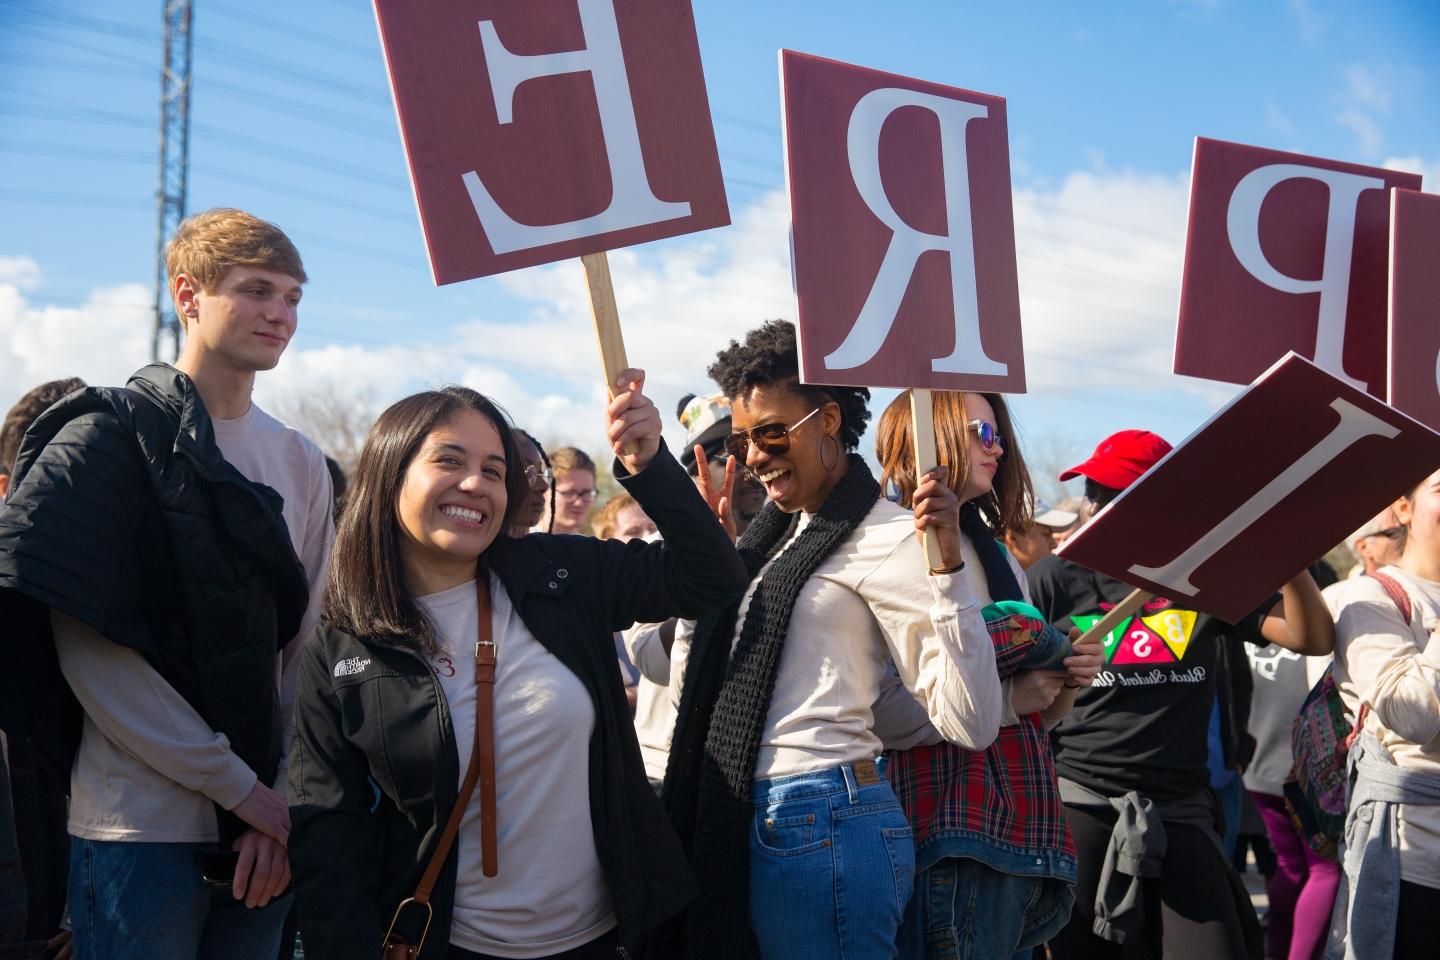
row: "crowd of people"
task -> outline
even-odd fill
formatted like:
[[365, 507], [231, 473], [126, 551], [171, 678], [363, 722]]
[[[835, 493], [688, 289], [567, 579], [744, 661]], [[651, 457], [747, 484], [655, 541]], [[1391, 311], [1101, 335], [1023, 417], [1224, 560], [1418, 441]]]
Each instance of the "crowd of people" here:
[[[0, 957], [462, 960], [643, 957], [652, 960], [1432, 957], [1440, 930], [1440, 561], [1440, 470], [1407, 491], [1351, 537], [1355, 575], [1341, 578], [1318, 560], [1236, 624], [1159, 596], [1103, 637], [1090, 630], [1131, 588], [1053, 552], [1171, 449], [1142, 429], [1117, 432], [1058, 480], [1083, 479], [1084, 498], [1052, 507], [1038, 500], [1003, 396], [934, 392], [937, 463], [917, 466], [908, 392], [873, 418], [867, 389], [801, 383], [794, 326], [770, 319], [730, 343], [708, 368], [715, 387], [683, 398], [675, 415], [687, 441], [672, 454], [640, 369], [623, 371], [602, 414], [610, 450], [547, 449], [494, 399], [459, 385], [408, 395], [378, 415], [351, 475], [251, 400], [256, 377], [275, 367], [296, 330], [306, 276], [298, 250], [276, 225], [220, 208], [186, 219], [166, 250], [170, 287], [186, 338], [176, 362], [142, 367], [123, 388], [57, 380], [27, 392], [0, 426], [0, 608], [8, 659], [0, 679]], [[1269, 905], [1257, 914], [1241, 871], [1263, 871]], [[1340, 780], [1323, 798], [1314, 773], [1327, 763]], [[604, 472], [621, 491], [597, 504]]]

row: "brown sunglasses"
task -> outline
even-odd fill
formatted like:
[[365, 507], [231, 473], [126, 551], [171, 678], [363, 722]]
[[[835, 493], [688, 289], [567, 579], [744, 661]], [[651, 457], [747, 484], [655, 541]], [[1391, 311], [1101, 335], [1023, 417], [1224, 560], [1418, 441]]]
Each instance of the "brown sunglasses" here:
[[757, 426], [747, 431], [733, 432], [726, 437], [724, 443], [726, 451], [740, 463], [745, 463], [749, 445], [753, 443], [758, 449], [767, 454], [778, 455], [786, 453], [790, 447], [790, 434], [822, 409], [818, 407], [789, 427], [779, 423], [770, 423]]

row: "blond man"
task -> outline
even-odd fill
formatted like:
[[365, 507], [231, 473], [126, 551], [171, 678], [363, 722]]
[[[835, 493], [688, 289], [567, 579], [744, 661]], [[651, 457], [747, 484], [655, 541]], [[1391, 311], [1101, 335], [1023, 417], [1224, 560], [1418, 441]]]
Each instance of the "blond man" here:
[[215, 208], [185, 220], [166, 250], [170, 288], [186, 337], [177, 363], [142, 367], [124, 388], [92, 388], [73, 394], [41, 416], [25, 439], [0, 519], [0, 603], [48, 608], [25, 676], [20, 708], [0, 717], [24, 729], [23, 699], [67, 703], [79, 718], [78, 744], [56, 737], [51, 727], [19, 730], [71, 764], [69, 910], [77, 959], [275, 957], [286, 912], [288, 812], [283, 788], [295, 649], [316, 618], [332, 530], [330, 478], [319, 448], [257, 407], [251, 399], [256, 374], [275, 367], [294, 334], [306, 275], [297, 249], [279, 228], [240, 210]]

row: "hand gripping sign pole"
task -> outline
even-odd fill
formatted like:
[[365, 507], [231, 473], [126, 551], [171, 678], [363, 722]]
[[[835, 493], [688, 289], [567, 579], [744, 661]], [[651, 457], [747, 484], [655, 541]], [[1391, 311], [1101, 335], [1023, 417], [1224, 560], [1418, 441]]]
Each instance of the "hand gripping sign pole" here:
[[[932, 389], [1016, 392], [1025, 390], [1004, 99], [783, 50], [780, 55], [787, 177], [791, 203], [801, 374], [803, 383], [910, 388], [917, 478], [937, 465]], [[943, 567], [936, 538], [921, 533], [929, 568]]]
[[614, 379], [628, 367], [605, 250], [724, 225], [729, 220], [689, 0], [575, 0], [571, 3], [515, 3], [504, 0], [375, 0], [377, 19], [432, 271], [438, 285], [579, 256], [585, 271], [609, 395], [619, 392]]

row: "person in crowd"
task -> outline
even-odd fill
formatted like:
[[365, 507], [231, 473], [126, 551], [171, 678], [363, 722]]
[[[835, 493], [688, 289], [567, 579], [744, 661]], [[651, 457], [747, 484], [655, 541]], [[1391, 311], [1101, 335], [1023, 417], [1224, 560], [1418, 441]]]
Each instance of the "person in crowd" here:
[[24, 394], [8, 412], [0, 426], [0, 502], [6, 498], [23, 437], [29, 427], [44, 411], [67, 395], [86, 386], [83, 380], [72, 377], [43, 383]]
[[1360, 734], [1350, 750], [1349, 808], [1342, 847], [1343, 875], [1335, 908], [1331, 955], [1360, 959], [1433, 957], [1440, 937], [1440, 640], [1435, 639], [1440, 623], [1440, 474], [1437, 470], [1392, 505], [1396, 521], [1405, 530], [1403, 551], [1398, 561], [1350, 582], [1337, 617], [1334, 677], [1349, 716], [1356, 719]]
[[508, 535], [519, 538], [537, 527], [549, 508], [552, 515], [556, 500], [553, 477], [548, 456], [538, 440], [522, 429], [516, 428], [514, 432], [527, 484], [526, 496]]
[[[1271, 642], [1304, 654], [1324, 654], [1333, 647], [1334, 625], [1311, 576], [1303, 572], [1240, 624], [1227, 624], [1166, 597], [1156, 597], [1106, 639], [1106, 666], [1091, 688], [1081, 691], [1071, 712], [1052, 733], [1056, 767], [1078, 858], [1076, 901], [1069, 924], [1049, 942], [1057, 959], [1117, 957], [1135, 948], [1178, 960], [1243, 957], [1261, 950], [1259, 929], [1248, 897], [1220, 848], [1218, 809], [1208, 786], [1206, 733], [1216, 694], [1217, 637], [1226, 635], [1257, 644]], [[1128, 585], [1053, 555], [1027, 570], [1034, 605], [1057, 627], [1087, 629], [1132, 591]], [[1094, 515], [1168, 452], [1171, 445], [1148, 431], [1126, 430], [1104, 439], [1089, 459], [1060, 475], [1061, 481], [1083, 475], [1086, 493], [1082, 521]], [[1132, 854], [1139, 860], [1136, 877], [1121, 870]]]
[[634, 497], [622, 492], [609, 499], [594, 515], [591, 522], [592, 533], [599, 539], [618, 539], [623, 542], [638, 539], [651, 539], [657, 535], [657, 527]]
[[337, 520], [343, 508], [344, 498], [348, 484], [347, 476], [340, 464], [332, 457], [326, 454], [325, 463], [331, 480], [333, 515]]
[[[729, 402], [722, 394], [705, 397], [689, 395], [681, 399], [676, 415], [686, 432], [686, 441], [680, 460], [692, 477], [697, 476], [697, 446], [701, 450], [700, 457], [707, 465], [710, 490], [719, 491], [726, 483], [728, 455], [725, 449], [725, 440], [732, 430], [731, 408]], [[730, 509], [737, 536], [742, 535], [766, 503], [765, 488], [747, 471], [741, 470], [733, 474]]]
[[[751, 581], [741, 602], [699, 620], [685, 658], [676, 647], [671, 679], [684, 661], [679, 713], [664, 790], [665, 803], [701, 882], [700, 897], [651, 944], [657, 957], [789, 960], [793, 957], [891, 958], [915, 868], [908, 822], [888, 782], [871, 710], [892, 663], [943, 737], [981, 751], [995, 738], [1003, 708], [993, 649], [962, 557], [957, 501], [942, 466], [924, 475], [916, 487], [914, 514], [886, 499], [856, 448], [869, 417], [866, 389], [800, 384], [795, 327], [772, 319], [720, 353], [708, 372], [731, 402], [733, 432], [726, 442], [730, 456], [762, 482], [769, 501], [737, 544]], [[938, 539], [941, 566], [928, 569], [916, 530]]]
[[[59, 931], [65, 898], [68, 850], [63, 799], [68, 790], [69, 770], [49, 763], [35, 751], [27, 737], [8, 743], [5, 752], [7, 771], [7, 795], [12, 816], [10, 827], [16, 845], [13, 861], [7, 861], [16, 870], [14, 890], [26, 890], [21, 935], [49, 941], [54, 948], [69, 941], [69, 931]], [[46, 382], [26, 392], [0, 422], [0, 501], [5, 500], [23, 437], [36, 418], [66, 395], [86, 386], [83, 380], [74, 377]], [[27, 626], [9, 624], [22, 636], [40, 627], [33, 623]], [[28, 829], [15, 835], [14, 825], [23, 822]], [[32, 620], [44, 609], [31, 607]]]
[[1221, 816], [1221, 846], [1228, 862], [1233, 863], [1245, 804], [1245, 791], [1242, 776], [1253, 758], [1256, 744], [1248, 729], [1254, 688], [1246, 652], [1251, 646], [1240, 639], [1223, 634], [1216, 639], [1215, 696], [1207, 729], [1207, 768], [1210, 787], [1216, 796]]
[[[763, 488], [750, 476], [739, 477], [724, 445], [731, 428], [730, 406], [721, 395], [702, 399], [687, 394], [677, 406], [677, 418], [686, 431], [686, 444], [680, 458], [706, 502], [710, 504], [732, 539], [742, 534], [765, 501]], [[676, 618], [659, 623], [637, 623], [623, 633], [626, 654], [640, 674], [636, 690], [635, 728], [647, 776], [658, 795], [664, 778], [676, 719], [676, 703], [670, 694], [671, 654], [677, 633], [683, 636], [682, 649], [693, 632], [694, 621]], [[759, 503], [731, 508], [732, 500], [749, 498], [747, 491], [759, 491]]]
[[[92, 388], [72, 393], [32, 425], [0, 516], [0, 604], [43, 607], [44, 634], [23, 638], [31, 652], [17, 684], [0, 702], [70, 775], [68, 896], [76, 957], [86, 960], [167, 957], [273, 957], [289, 905], [286, 848], [291, 820], [282, 794], [297, 643], [316, 619], [332, 534], [331, 484], [322, 453], [307, 438], [277, 422], [251, 401], [257, 373], [274, 368], [293, 336], [306, 275], [298, 251], [278, 227], [239, 210], [214, 208], [184, 220], [165, 250], [169, 285], [186, 339], [174, 367], [158, 363], [139, 370], [124, 388]], [[62, 715], [78, 706], [83, 719], [76, 744]]]
[[[1001, 726], [996, 741], [982, 752], [947, 744], [932, 731], [921, 744], [893, 754], [891, 781], [915, 831], [918, 875], [901, 936], [900, 956], [917, 960], [964, 956], [1007, 958], [1027, 953], [1057, 931], [1069, 917], [1075, 873], [1075, 852], [1064, 818], [1046, 731], [1069, 711], [1077, 691], [1092, 681], [1100, 665], [1102, 646], [1094, 641], [1066, 660], [1067, 671], [1016, 670], [1023, 652], [1013, 649], [1017, 634], [1006, 620], [990, 630], [1002, 676], [1015, 676], [1009, 694], [1015, 716]], [[1005, 401], [1000, 395], [934, 391], [932, 401], [937, 451], [960, 505], [961, 546], [979, 602], [1028, 600], [1028, 587], [1019, 564], [996, 540], [1030, 526], [1031, 486]], [[876, 455], [882, 467], [882, 484], [896, 488], [902, 507], [911, 504], [916, 484], [910, 392], [905, 391], [886, 408], [879, 422]]]
[[[1387, 506], [1351, 535], [1345, 545], [1355, 560], [1355, 564], [1345, 575], [1347, 579], [1373, 574], [1377, 569], [1397, 563], [1402, 556], [1405, 544], [1406, 528], [1398, 520], [1393, 509]], [[1340, 593], [1338, 588], [1327, 594], [1327, 599]]]
[[1073, 515], [1073, 518], [1068, 525], [1051, 527], [1054, 546], [1057, 549], [1071, 536], [1080, 529], [1083, 523], [1090, 518], [1085, 512], [1086, 500], [1082, 498], [1065, 498], [1054, 509], [1063, 515]]
[[[1052, 508], [1041, 499], [1033, 502], [1033, 508], [1011, 519], [1003, 533], [1003, 539], [1007, 549], [1024, 570], [1055, 550], [1055, 531], [1067, 527], [1078, 519], [1077, 514]], [[1025, 482], [1028, 488], [1030, 482], [1027, 472]]]
[[1318, 960], [1324, 950], [1340, 872], [1339, 863], [1316, 853], [1294, 825], [1284, 802], [1284, 785], [1293, 764], [1292, 731], [1300, 706], [1331, 660], [1329, 656], [1308, 657], [1275, 645], [1263, 647], [1246, 646], [1254, 691], [1248, 729], [1255, 742], [1254, 756], [1244, 773], [1244, 784], [1259, 811], [1275, 860], [1275, 868], [1265, 881], [1269, 909], [1265, 956], [1282, 960]]
[[585, 452], [575, 447], [563, 447], [549, 454], [550, 469], [553, 477], [554, 488], [545, 514], [536, 529], [544, 528], [545, 532], [588, 535], [589, 528], [586, 522], [597, 495], [595, 463]]
[[[364, 443], [351, 502], [339, 527], [326, 602], [326, 632], [301, 657], [290, 789], [294, 825], [290, 845], [305, 951], [319, 960], [374, 956], [390, 925], [427, 960], [502, 957], [612, 958], [693, 897], [695, 887], [681, 849], [645, 779], [613, 656], [612, 629], [635, 620], [699, 615], [732, 602], [744, 587], [744, 569], [724, 531], [660, 440], [659, 414], [643, 393], [644, 372], [626, 370], [606, 416], [619, 482], [655, 520], [664, 544], [543, 535], [501, 537], [525, 503], [528, 486], [511, 425], [491, 399], [459, 386], [401, 399], [381, 415]], [[426, 909], [400, 906], [415, 894], [447, 823], [459, 825]], [[468, 757], [494, 757], [490, 791], [459, 803], [465, 774], [487, 777]]]

